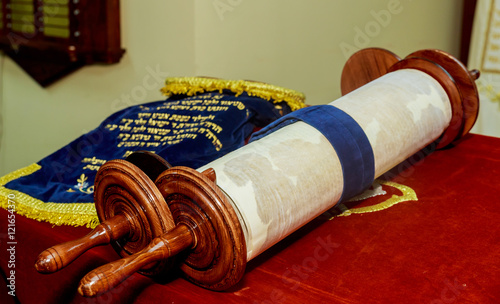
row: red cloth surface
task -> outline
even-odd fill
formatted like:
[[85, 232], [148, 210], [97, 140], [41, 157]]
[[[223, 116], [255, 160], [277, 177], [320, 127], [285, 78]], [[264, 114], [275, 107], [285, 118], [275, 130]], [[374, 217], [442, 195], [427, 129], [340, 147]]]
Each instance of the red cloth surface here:
[[[117, 255], [109, 245], [92, 249], [66, 268], [57, 273], [49, 275], [38, 274], [34, 268], [34, 261], [40, 252], [51, 246], [87, 234], [87, 228], [59, 227], [16, 216], [15, 280], [17, 300], [8, 295], [5, 282], [0, 288], [0, 303], [76, 303], [336, 303], [500, 303], [500, 139], [471, 134], [455, 147], [434, 152], [424, 158], [416, 156], [391, 171], [385, 178], [414, 190], [419, 200], [402, 202], [384, 210], [332, 218], [328, 212], [314, 220], [249, 263], [243, 280], [229, 291], [215, 292], [203, 289], [186, 281], [175, 270], [158, 280], [135, 274], [115, 289], [97, 298], [82, 298], [76, 293], [79, 280], [89, 271], [106, 262], [116, 259]], [[9, 257], [6, 245], [7, 211], [0, 210], [1, 231], [0, 269], [8, 276]], [[389, 196], [402, 194], [385, 186]], [[371, 200], [383, 200], [382, 196]]]

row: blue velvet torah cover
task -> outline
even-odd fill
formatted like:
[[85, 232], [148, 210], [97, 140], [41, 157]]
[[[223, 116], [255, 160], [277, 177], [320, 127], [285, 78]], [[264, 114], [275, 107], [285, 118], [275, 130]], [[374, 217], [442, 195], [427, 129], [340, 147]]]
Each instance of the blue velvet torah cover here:
[[342, 194], [339, 202], [347, 200], [362, 192], [372, 185], [375, 173], [374, 155], [371, 145], [364, 131], [352, 117], [343, 111], [331, 105], [321, 105], [319, 106], [312, 106], [295, 111], [275, 121], [263, 129], [253, 134], [250, 141], [257, 140], [281, 128], [298, 121], [302, 121], [314, 127], [326, 137], [338, 155], [341, 164], [344, 184]]
[[[6, 197], [16, 197], [18, 212], [31, 218], [52, 222], [57, 225], [62, 224], [96, 226], [97, 220], [93, 206], [94, 178], [100, 166], [109, 160], [125, 158], [134, 151], [143, 150], [154, 152], [175, 166], [187, 166], [193, 168], [198, 168], [244, 145], [254, 130], [264, 126], [290, 112], [290, 108], [285, 101], [279, 102], [249, 95], [245, 92], [236, 94], [228, 90], [203, 93], [192, 96], [178, 94], [164, 100], [129, 107], [113, 114], [106, 119], [95, 129], [83, 135], [31, 166], [19, 170], [0, 178], [0, 199], [7, 201]], [[63, 205], [73, 205], [71, 212], [67, 211]], [[89, 209], [91, 213], [92, 223], [89, 224]]]

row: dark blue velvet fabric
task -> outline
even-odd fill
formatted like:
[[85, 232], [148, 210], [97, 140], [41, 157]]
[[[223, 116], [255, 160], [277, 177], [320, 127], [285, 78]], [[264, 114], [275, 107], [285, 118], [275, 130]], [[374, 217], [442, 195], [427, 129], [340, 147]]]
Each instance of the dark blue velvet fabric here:
[[274, 104], [261, 98], [248, 96], [245, 92], [238, 96], [230, 92], [212, 92], [191, 97], [176, 95], [168, 99], [130, 107], [115, 113], [110, 116], [95, 129], [85, 134], [38, 162], [42, 169], [31, 174], [6, 183], [6, 188], [20, 191], [44, 202], [68, 203], [79, 202], [93, 202], [93, 182], [98, 168], [106, 160], [125, 158], [131, 152], [141, 150], [153, 151], [175, 166], [179, 165], [197, 168], [242, 146], [254, 130], [264, 126], [290, 111], [285, 103]]
[[250, 141], [257, 140], [281, 128], [298, 121], [302, 121], [310, 125], [319, 131], [327, 138], [338, 155], [342, 168], [344, 183], [343, 193], [339, 202], [351, 198], [365, 190], [373, 183], [375, 171], [374, 166], [374, 157], [371, 145], [364, 131], [352, 117], [343, 111], [331, 105], [322, 105], [318, 106], [313, 106], [295, 111], [277, 120], [258, 132], [253, 134]]

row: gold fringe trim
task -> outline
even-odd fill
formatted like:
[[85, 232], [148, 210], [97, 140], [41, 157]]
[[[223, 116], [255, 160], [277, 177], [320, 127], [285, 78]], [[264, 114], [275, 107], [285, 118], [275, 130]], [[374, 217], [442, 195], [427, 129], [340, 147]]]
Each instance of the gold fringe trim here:
[[165, 86], [161, 90], [165, 96], [169, 96], [177, 94], [184, 94], [191, 96], [201, 93], [216, 91], [222, 93], [223, 90], [229, 90], [238, 96], [244, 92], [251, 96], [253, 96], [268, 100], [272, 99], [274, 103], [285, 101], [293, 111], [306, 107], [304, 94], [297, 91], [264, 83], [260, 82], [247, 81], [243, 80], [227, 80], [214, 78], [196, 77], [168, 77], [165, 82]]
[[363, 207], [349, 209], [344, 205], [340, 203], [339, 207], [342, 211], [342, 213], [331, 218], [342, 216], [348, 216], [352, 214], [360, 214], [379, 211], [387, 209], [399, 203], [407, 201], [418, 201], [417, 195], [414, 190], [407, 186], [392, 182], [388, 181], [380, 180], [375, 180], [380, 184], [390, 186], [395, 188], [399, 190], [404, 194], [400, 196], [395, 195], [381, 203], [375, 205]]
[[13, 180], [21, 177], [29, 175], [37, 171], [42, 168], [37, 164], [33, 164], [12, 172], [0, 178], [0, 207], [7, 210], [9, 205], [15, 205], [15, 212], [20, 215], [40, 221], [45, 221], [55, 225], [85, 226], [91, 228], [93, 228], [99, 224], [97, 214], [93, 203], [58, 203], [44, 202], [28, 195], [22, 192], [5, 188], [4, 185]]

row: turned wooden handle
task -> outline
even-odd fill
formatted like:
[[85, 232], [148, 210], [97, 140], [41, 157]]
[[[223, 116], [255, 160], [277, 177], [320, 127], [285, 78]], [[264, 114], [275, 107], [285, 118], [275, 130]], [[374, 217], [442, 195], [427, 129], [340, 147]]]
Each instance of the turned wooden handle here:
[[177, 254], [183, 250], [193, 245], [194, 238], [190, 228], [184, 224], [180, 224], [171, 231], [152, 240], [150, 244], [138, 253], [104, 265], [88, 273], [81, 281], [78, 291], [81, 295], [89, 297], [103, 293], [111, 289], [116, 286], [131, 275], [147, 265], [159, 261], [166, 259]]
[[117, 240], [129, 234], [130, 230], [130, 225], [128, 219], [123, 215], [117, 215], [100, 224], [92, 231], [84, 237], [54, 246], [45, 250], [39, 255], [35, 264], [36, 270], [41, 273], [53, 273], [63, 268], [72, 262], [82, 254], [92, 248], [101, 245], [108, 244], [112, 241]]

